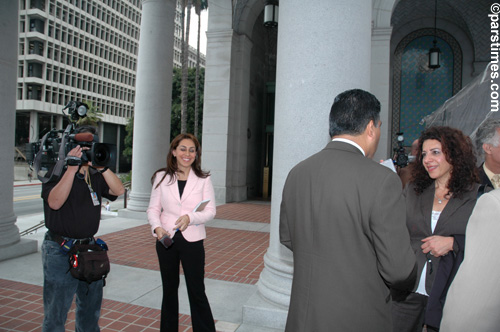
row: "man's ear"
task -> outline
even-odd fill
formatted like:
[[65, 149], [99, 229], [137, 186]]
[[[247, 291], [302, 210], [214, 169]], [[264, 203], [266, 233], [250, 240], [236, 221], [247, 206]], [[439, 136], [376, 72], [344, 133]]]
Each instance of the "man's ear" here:
[[376, 128], [375, 124], [373, 120], [370, 120], [365, 130], [369, 137], [371, 138], [375, 137], [375, 128]]
[[482, 147], [484, 152], [487, 154], [491, 154], [492, 153], [491, 150], [491, 145], [487, 143], [483, 143]]

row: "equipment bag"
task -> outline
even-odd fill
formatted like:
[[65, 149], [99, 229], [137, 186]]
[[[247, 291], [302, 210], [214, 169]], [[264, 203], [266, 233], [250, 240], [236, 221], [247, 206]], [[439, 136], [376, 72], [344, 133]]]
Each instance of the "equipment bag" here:
[[69, 262], [70, 266], [69, 271], [74, 278], [85, 281], [90, 284], [91, 283], [102, 279], [105, 286], [105, 280], [110, 270], [110, 264], [107, 252], [98, 244], [75, 244], [69, 252]]

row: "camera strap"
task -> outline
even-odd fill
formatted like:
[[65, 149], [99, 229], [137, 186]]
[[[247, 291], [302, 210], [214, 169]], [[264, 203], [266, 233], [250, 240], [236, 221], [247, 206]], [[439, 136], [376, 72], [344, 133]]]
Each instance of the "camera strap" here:
[[55, 165], [52, 174], [48, 178], [40, 175], [39, 173], [43, 151], [42, 151], [45, 144], [47, 138], [50, 132], [46, 133], [42, 138], [40, 145], [42, 149], [36, 154], [33, 166], [37, 175], [38, 179], [43, 183], [47, 183], [53, 176], [60, 176], [65, 163], [65, 148], [68, 136], [71, 131], [72, 126], [73, 125], [69, 124], [63, 133], [62, 138], [59, 149], [58, 156], [58, 160]]
[[93, 190], [91, 182], [90, 174], [90, 170], [87, 172], [85, 172], [85, 181], [89, 189], [91, 198], [94, 206], [99, 206], [101, 205], [99, 201], [99, 199], [96, 192]]

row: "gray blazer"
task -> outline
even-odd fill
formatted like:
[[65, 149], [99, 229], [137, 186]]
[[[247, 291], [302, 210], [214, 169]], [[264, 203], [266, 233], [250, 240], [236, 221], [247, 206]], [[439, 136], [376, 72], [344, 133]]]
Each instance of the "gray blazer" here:
[[[427, 269], [426, 284], [426, 293], [430, 294], [440, 259], [441, 258], [423, 254], [421, 247], [422, 243], [421, 240], [427, 237], [434, 235], [450, 236], [457, 235], [465, 235], [466, 226], [476, 202], [479, 184], [475, 184], [471, 191], [464, 193], [461, 198], [452, 197], [449, 201], [439, 217], [434, 233], [432, 233], [431, 224], [431, 216], [434, 197], [434, 183], [424, 190], [422, 194], [416, 196], [414, 183], [410, 183], [404, 190], [404, 194], [406, 198], [407, 212], [407, 226], [410, 233], [411, 243], [412, 247], [416, 254], [418, 267], [418, 277], [419, 279], [427, 259], [430, 258], [432, 262], [432, 274], [430, 268]], [[456, 244], [454, 244], [454, 251], [458, 250]]]
[[387, 168], [363, 156], [357, 148], [344, 142], [330, 142], [323, 150], [300, 163], [291, 170], [284, 186], [280, 217], [280, 242], [293, 251], [294, 268], [291, 299], [286, 327], [286, 331], [388, 331], [392, 330], [390, 293], [389, 287], [412, 289], [416, 279], [415, 257], [410, 246], [408, 231], [405, 226], [405, 204], [399, 177]]

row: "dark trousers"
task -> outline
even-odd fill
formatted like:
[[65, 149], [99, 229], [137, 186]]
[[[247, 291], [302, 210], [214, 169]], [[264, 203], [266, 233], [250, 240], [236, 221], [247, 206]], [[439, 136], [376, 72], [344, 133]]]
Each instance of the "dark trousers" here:
[[425, 316], [425, 314], [428, 297], [417, 293], [411, 293], [402, 301], [392, 301], [392, 308], [393, 332], [422, 332]]
[[189, 299], [193, 332], [206, 331], [215, 332], [215, 326], [214, 321], [208, 300], [205, 293], [204, 277], [205, 255], [203, 240], [193, 242], [189, 242], [185, 240], [180, 231], [177, 231], [173, 238], [174, 244], [167, 249], [161, 243], [157, 241], [156, 248], [158, 256], [162, 281], [163, 290], [163, 294], [161, 316], [161, 332], [174, 332], [178, 331], [179, 304], [178, 305], [179, 270], [180, 263], [182, 263]]

